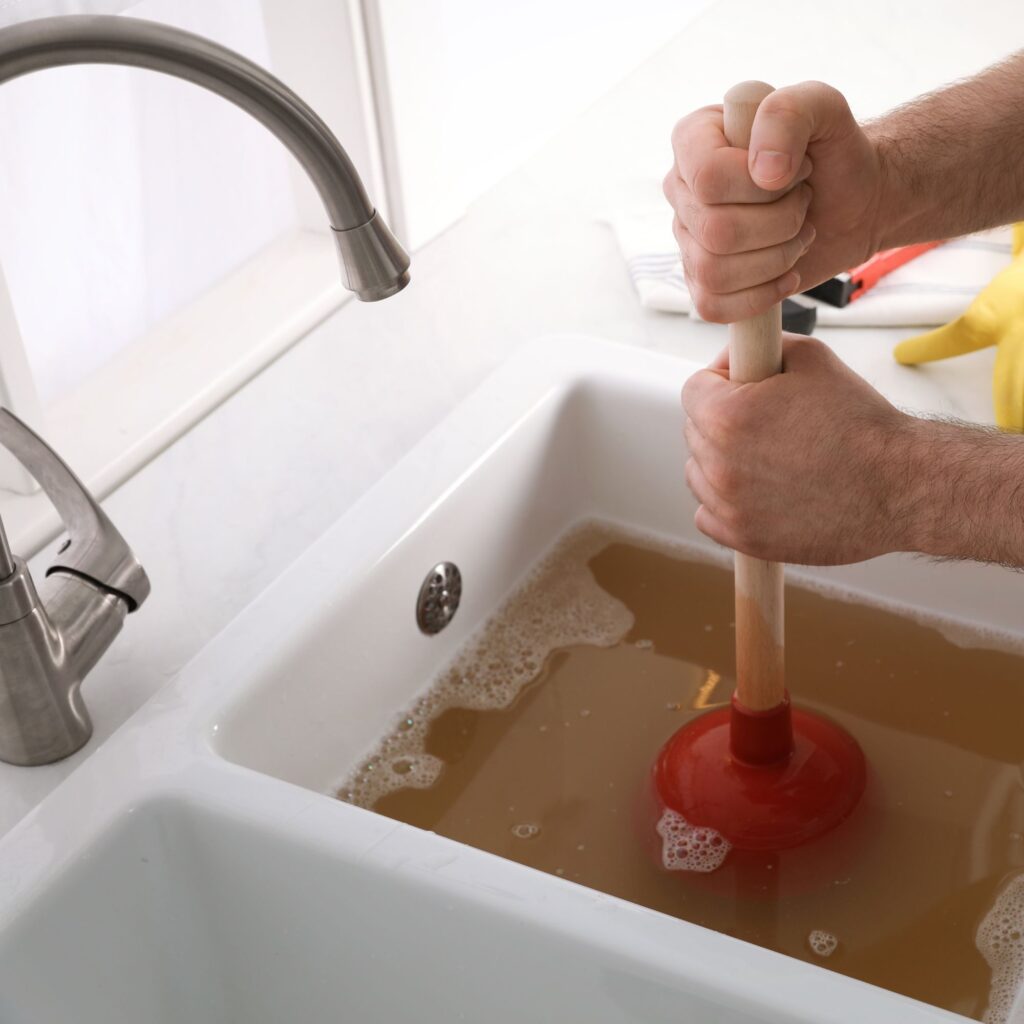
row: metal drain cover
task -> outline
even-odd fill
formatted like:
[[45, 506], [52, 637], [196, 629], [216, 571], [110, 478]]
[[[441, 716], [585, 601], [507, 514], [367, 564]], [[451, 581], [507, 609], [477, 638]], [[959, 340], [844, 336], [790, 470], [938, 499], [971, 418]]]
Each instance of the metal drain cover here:
[[433, 635], [444, 629], [455, 615], [460, 603], [462, 588], [462, 578], [458, 568], [453, 562], [443, 562], [438, 564], [427, 574], [419, 591], [416, 608], [417, 625], [424, 634]]

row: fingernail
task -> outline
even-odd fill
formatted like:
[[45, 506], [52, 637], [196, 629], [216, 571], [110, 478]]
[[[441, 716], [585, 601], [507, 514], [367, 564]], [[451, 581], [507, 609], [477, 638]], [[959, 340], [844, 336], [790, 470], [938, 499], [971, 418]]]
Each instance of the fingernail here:
[[792, 162], [790, 155], [781, 152], [762, 150], [757, 153], [754, 159], [753, 168], [754, 174], [762, 184], [772, 184], [790, 173]]
[[803, 227], [797, 237], [802, 246], [802, 254], [807, 252], [816, 237], [816, 228], [810, 223], [806, 221]]
[[792, 295], [798, 291], [800, 283], [800, 276], [796, 271], [791, 271], [781, 280], [780, 285], [784, 296]]

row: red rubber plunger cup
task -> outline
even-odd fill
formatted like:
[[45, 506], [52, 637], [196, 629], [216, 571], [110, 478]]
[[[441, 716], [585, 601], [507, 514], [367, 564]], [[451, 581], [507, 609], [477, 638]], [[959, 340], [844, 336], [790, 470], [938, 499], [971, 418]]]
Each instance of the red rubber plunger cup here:
[[702, 715], [677, 731], [666, 744], [654, 765], [655, 790], [663, 806], [681, 815], [690, 825], [714, 829], [738, 850], [779, 851], [813, 841], [843, 822], [855, 808], [865, 788], [866, 770], [861, 748], [845, 730], [826, 718], [791, 707], [788, 697], [769, 711], [750, 711], [734, 695], [730, 706]]
[[[840, 726], [826, 718], [791, 707], [784, 680], [783, 565], [735, 553], [737, 686], [730, 708], [716, 710], [691, 721], [672, 736], [659, 755], [654, 768], [655, 793], [665, 808], [677, 812], [693, 827], [714, 829], [737, 850], [778, 851], [808, 843], [830, 831], [851, 814], [865, 789], [866, 763], [857, 742]], [[780, 306], [730, 327], [730, 380], [758, 383], [782, 370]], [[731, 146], [747, 150], [757, 105], [774, 90], [763, 82], [745, 82], [728, 91], [723, 108], [725, 133]]]

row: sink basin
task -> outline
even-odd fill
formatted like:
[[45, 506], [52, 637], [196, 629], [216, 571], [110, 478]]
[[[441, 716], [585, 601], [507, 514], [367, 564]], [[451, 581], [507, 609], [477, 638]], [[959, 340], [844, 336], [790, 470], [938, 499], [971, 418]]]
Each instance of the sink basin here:
[[[102, 836], [0, 937], [0, 1018], [7, 1024], [96, 1024], [122, 1021], [151, 1024], [277, 1024], [281, 1022], [451, 1020], [568, 1020], [594, 1016], [603, 1021], [676, 1020], [679, 1004], [711, 1013], [716, 1000], [634, 954], [626, 958], [593, 942], [580, 943], [559, 921], [557, 893], [542, 917], [523, 913], [512, 893], [482, 888], [469, 900], [445, 869], [459, 859], [455, 852], [417, 864], [396, 864], [388, 857], [351, 859], [312, 836], [262, 828], [227, 808], [201, 807], [167, 795], [149, 801]], [[482, 970], [481, 951], [501, 969]], [[761, 1018], [746, 1012], [730, 1020], [753, 1021]]]
[[[0, 1020], [7, 1024], [163, 1021], [379, 1021], [526, 1020], [780, 1022], [946, 1021], [966, 1019], [573, 884], [332, 799], [333, 789], [556, 539], [580, 519], [596, 517], [667, 537], [707, 545], [692, 529], [694, 502], [684, 487], [679, 387], [695, 366], [685, 361], [574, 337], [537, 342], [521, 351], [428, 437], [126, 726], [0, 844]], [[1017, 650], [1024, 641], [1016, 615], [1019, 576], [996, 567], [934, 564], [889, 556], [860, 566], [795, 572], [874, 601], [897, 602], [924, 616], [944, 618], [967, 639], [982, 628], [1001, 631], [998, 643]], [[456, 562], [463, 576], [463, 602], [451, 623], [433, 638], [418, 632], [414, 606], [425, 575], [440, 561]]]
[[[495, 609], [506, 594], [574, 523], [593, 517], [706, 549], [716, 547], [692, 526], [696, 503], [684, 483], [680, 384], [695, 368], [693, 364], [582, 343], [537, 353], [534, 367], [525, 356], [505, 368], [505, 381], [492, 381], [406, 459], [322, 545], [319, 571], [333, 577], [329, 606], [305, 610], [302, 629], [274, 644], [272, 659], [251, 673], [249, 686], [219, 712], [212, 737], [215, 750], [230, 761], [321, 792], [330, 792]], [[855, 594], [872, 602], [907, 606], [922, 615], [957, 620], [964, 634], [1002, 630], [1010, 647], [1020, 644], [1019, 576], [1003, 568], [965, 563], [938, 565], [907, 556], [892, 556], [861, 565], [826, 569], [790, 568], [790, 576]], [[421, 634], [415, 619], [416, 599], [427, 571], [441, 561], [453, 561], [462, 571], [463, 601], [450, 626], [433, 638]], [[339, 576], [333, 567], [352, 566]]]

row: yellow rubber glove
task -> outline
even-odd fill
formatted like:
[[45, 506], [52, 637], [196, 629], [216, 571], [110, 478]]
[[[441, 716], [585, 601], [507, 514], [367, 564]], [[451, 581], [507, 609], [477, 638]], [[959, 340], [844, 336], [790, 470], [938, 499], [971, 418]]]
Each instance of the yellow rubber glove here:
[[997, 350], [993, 381], [993, 399], [996, 422], [1001, 429], [1019, 432], [1024, 431], [1024, 222], [1013, 227], [1012, 261], [975, 299], [964, 314], [950, 324], [899, 343], [894, 350], [895, 360], [904, 365], [918, 364], [964, 354], [995, 345]]

